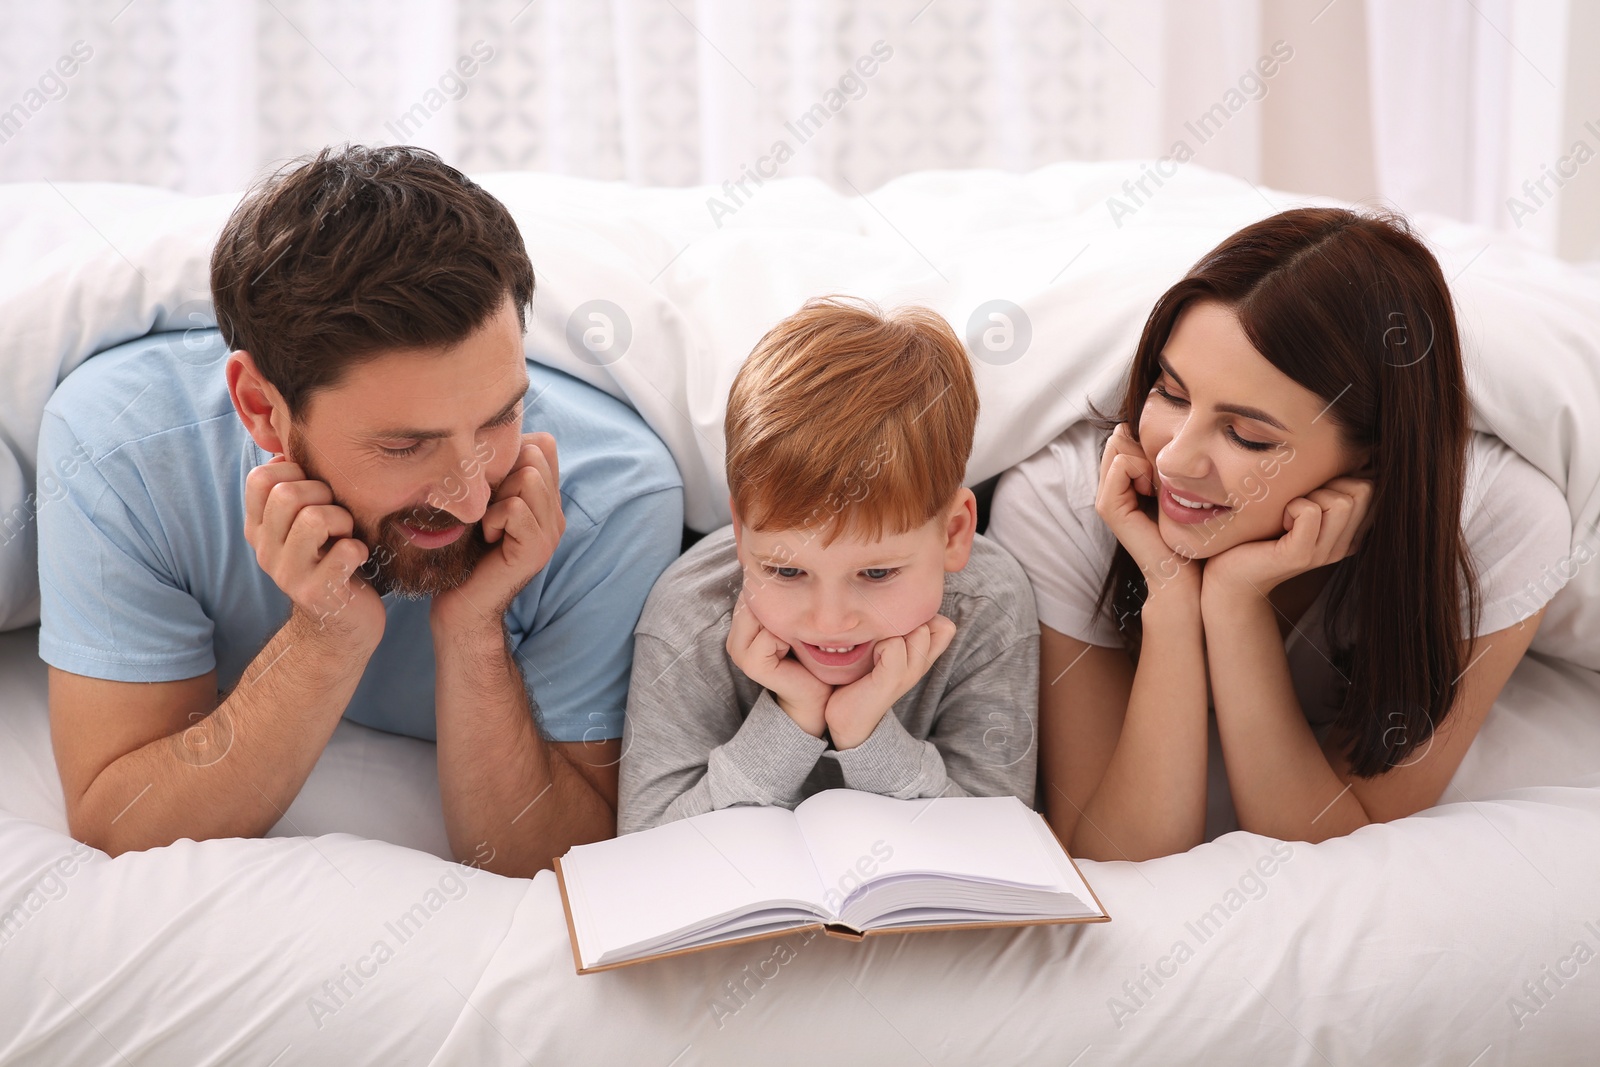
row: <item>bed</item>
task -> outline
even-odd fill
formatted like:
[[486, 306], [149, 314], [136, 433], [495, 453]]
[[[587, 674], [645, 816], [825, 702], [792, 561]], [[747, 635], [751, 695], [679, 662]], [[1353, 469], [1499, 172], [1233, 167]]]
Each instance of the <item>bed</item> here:
[[[965, 1063], [1592, 1064], [1600, 1021], [1600, 581], [1593, 566], [1600, 496], [1600, 273], [1528, 252], [1509, 237], [1441, 219], [1417, 219], [1458, 295], [1477, 427], [1500, 435], [1566, 492], [1575, 528], [1566, 584], [1437, 808], [1318, 845], [1278, 842], [1238, 830], [1159, 861], [1081, 863], [1113, 922], [840, 941], [821, 937], [735, 946], [595, 975], [576, 976], [554, 876], [508, 879], [448, 862], [431, 744], [342, 723], [302, 792], [267, 839], [191, 842], [113, 859], [70, 840], [50, 748], [29, 510], [50, 504], [33, 467], [39, 412], [56, 382], [99, 350], [147, 334], [211, 326], [204, 271], [211, 241], [237, 196], [197, 198], [130, 186], [33, 184], [0, 187], [0, 570], [0, 998], [0, 1063], [604, 1063]], [[1130, 216], [1106, 207], [1139, 164], [1062, 164], [1027, 173], [916, 173], [860, 197], [842, 197], [808, 178], [767, 181], [729, 215], [707, 209], [716, 189], [652, 190], [518, 172], [480, 177], [517, 215], [540, 278], [526, 351], [630, 402], [668, 444], [685, 476], [687, 522], [702, 533], [726, 521], [720, 407], [739, 361], [762, 331], [813, 294], [840, 292], [937, 307], [973, 344], [983, 412], [968, 484], [979, 484], [1029, 454], [1113, 393], [1148, 306], [1200, 254], [1233, 229], [1279, 208], [1311, 202], [1188, 166]], [[568, 342], [569, 324], [597, 309], [626, 325], [627, 343], [600, 353]], [[1010, 344], [987, 345], [982, 331], [1000, 325]]]

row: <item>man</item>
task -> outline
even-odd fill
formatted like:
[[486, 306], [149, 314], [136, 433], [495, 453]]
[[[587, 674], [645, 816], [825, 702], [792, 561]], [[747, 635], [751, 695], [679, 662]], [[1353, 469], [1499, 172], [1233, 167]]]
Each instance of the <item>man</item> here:
[[275, 825], [300, 789], [340, 719], [436, 741], [444, 819], [455, 857], [504, 874], [531, 875], [573, 845], [614, 834], [618, 759], [634, 626], [650, 587], [682, 545], [682, 483], [668, 451], [631, 409], [587, 384], [523, 358], [523, 335], [535, 277], [516, 224], [500, 202], [432, 154], [412, 147], [329, 149], [253, 189], [225, 225], [211, 259], [211, 285], [220, 330], [146, 338], [91, 358], [52, 395], [40, 436], [40, 470], [67, 456], [85, 459], [40, 519], [41, 656], [47, 663], [53, 740], [73, 835], [113, 854], [180, 839], [260, 835]]

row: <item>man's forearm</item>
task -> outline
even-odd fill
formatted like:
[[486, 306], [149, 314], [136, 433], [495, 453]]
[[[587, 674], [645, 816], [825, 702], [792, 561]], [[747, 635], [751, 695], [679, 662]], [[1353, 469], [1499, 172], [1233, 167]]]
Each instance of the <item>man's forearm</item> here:
[[485, 869], [508, 875], [529, 876], [548, 866], [571, 846], [614, 836], [615, 812], [608, 800], [537, 729], [522, 676], [515, 663], [503, 627], [496, 622], [459, 630], [434, 629], [439, 780], [446, 827], [456, 857], [486, 857]]
[[77, 820], [86, 842], [113, 854], [162, 846], [185, 837], [196, 839], [262, 835], [278, 822], [305, 782], [355, 691], [372, 652], [336, 644], [310, 618], [295, 612], [246, 668], [234, 690], [208, 715], [117, 759], [98, 774], [79, 803]]

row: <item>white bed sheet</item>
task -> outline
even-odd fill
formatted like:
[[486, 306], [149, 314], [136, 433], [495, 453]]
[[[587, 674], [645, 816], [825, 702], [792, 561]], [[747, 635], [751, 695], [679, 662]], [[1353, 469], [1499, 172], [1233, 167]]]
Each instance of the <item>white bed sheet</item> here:
[[[112, 860], [65, 837], [59, 783], [50, 760], [44, 674], [31, 629], [0, 635], [0, 907], [0, 961], [0, 1063], [655, 1064], [1079, 1064], [1592, 1064], [1600, 1027], [1600, 957], [1578, 964], [1575, 946], [1600, 951], [1600, 673], [1531, 656], [1514, 675], [1438, 809], [1318, 845], [1280, 843], [1237, 831], [1182, 855], [1137, 864], [1084, 861], [1080, 866], [1114, 920], [1094, 926], [891, 936], [850, 944], [823, 937], [737, 946], [600, 974], [576, 976], [554, 876], [510, 880], [445, 862], [432, 745], [342, 724], [304, 791], [269, 839], [190, 842]], [[1532, 1000], [1522, 983], [1544, 981], [1545, 994]]]

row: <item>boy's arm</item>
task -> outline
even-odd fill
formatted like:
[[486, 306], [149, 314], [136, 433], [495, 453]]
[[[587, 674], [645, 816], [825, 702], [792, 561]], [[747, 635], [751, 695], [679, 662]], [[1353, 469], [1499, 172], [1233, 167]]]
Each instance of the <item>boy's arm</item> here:
[[891, 709], [862, 744], [835, 753], [847, 786], [900, 799], [947, 796], [1014, 795], [1031, 805], [1035, 788], [1038, 656], [1038, 634], [1031, 633], [1007, 645], [975, 669], [958, 668], [959, 679], [941, 695], [935, 726], [926, 741], [911, 735]]
[[[722, 641], [705, 638], [683, 652], [649, 633], [636, 632], [621, 761], [618, 803], [618, 834], [624, 834], [709, 811], [741, 804], [796, 806], [802, 785], [827, 744], [802, 730], [777, 704], [770, 693], [763, 690], [748, 715], [742, 717]], [[653, 602], [645, 612], [659, 609]]]

